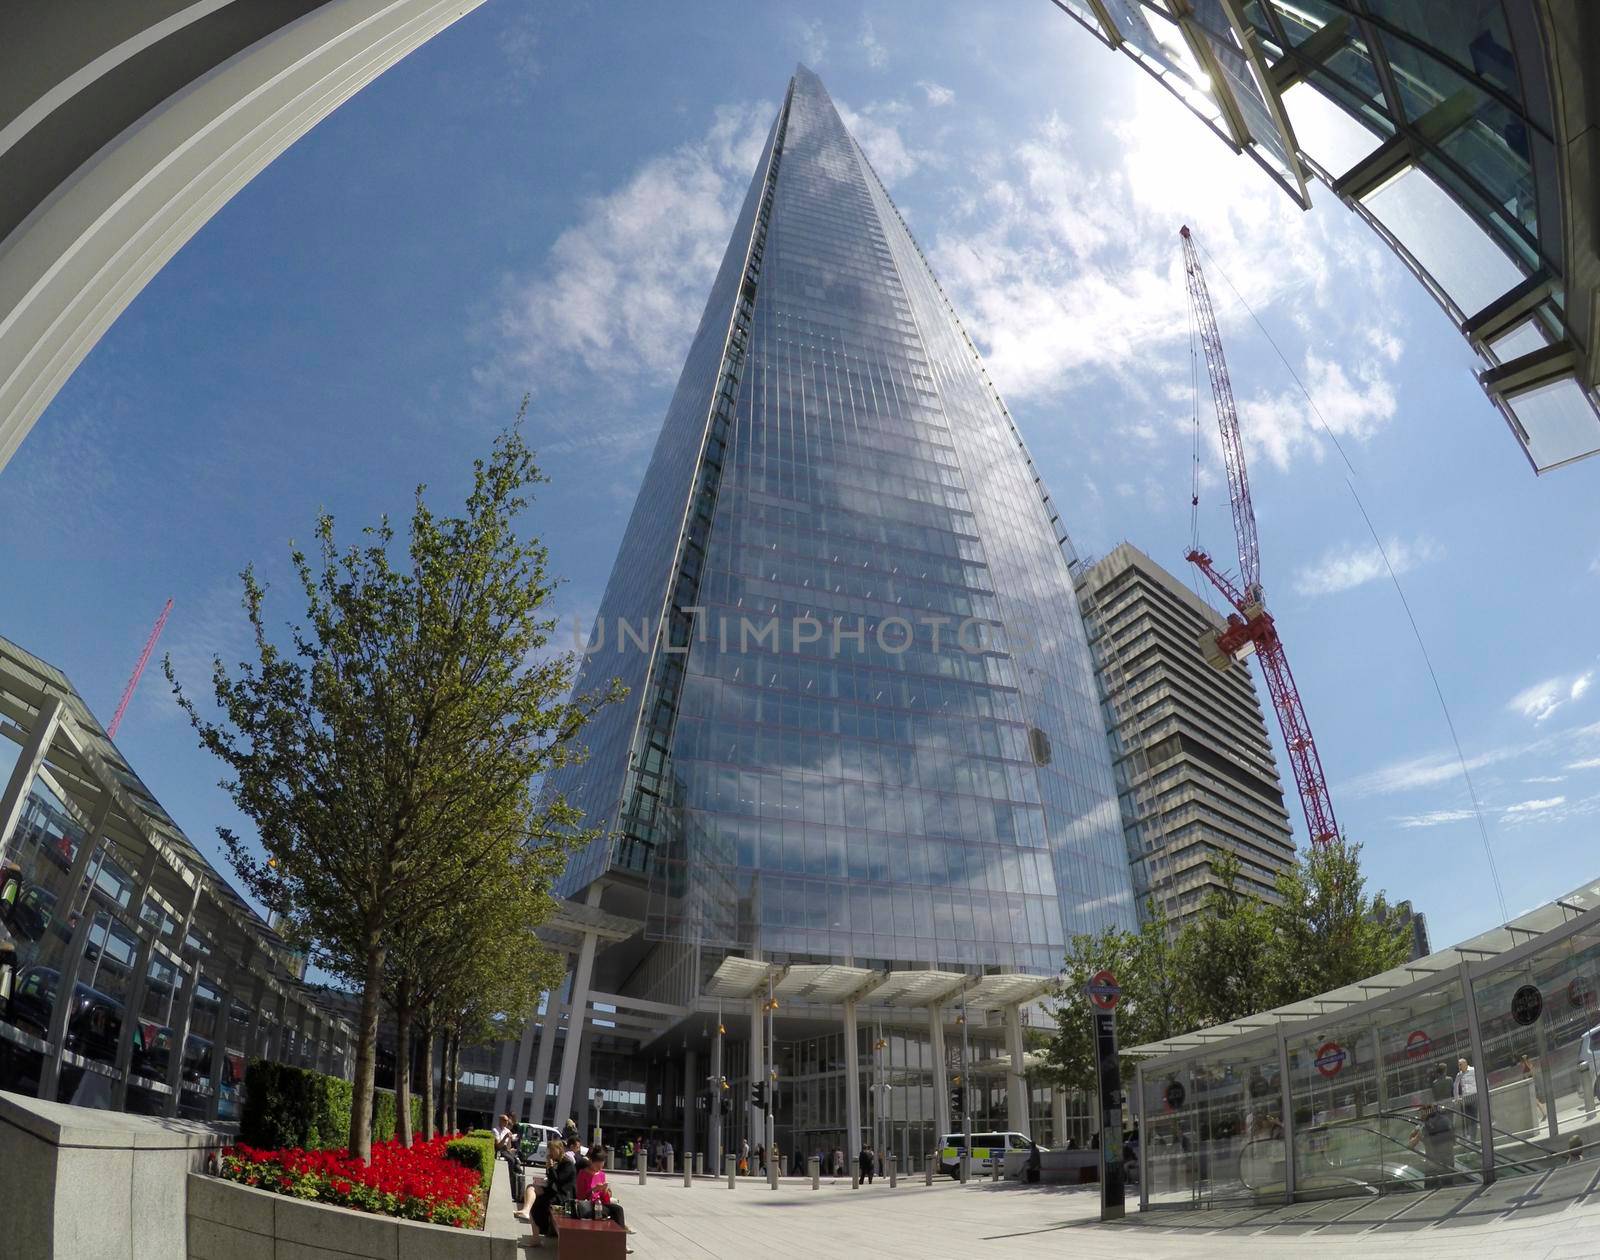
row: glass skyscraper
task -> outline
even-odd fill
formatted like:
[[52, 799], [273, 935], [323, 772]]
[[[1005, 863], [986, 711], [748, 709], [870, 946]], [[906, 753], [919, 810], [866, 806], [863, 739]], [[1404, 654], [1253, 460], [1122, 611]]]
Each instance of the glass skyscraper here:
[[589, 731], [590, 759], [552, 778], [608, 835], [574, 857], [560, 891], [573, 896], [604, 877], [607, 907], [639, 915], [647, 938], [811, 960], [1055, 973], [1068, 935], [1136, 921], [1105, 730], [1069, 567], [1070, 542], [1016, 429], [922, 253], [816, 75], [800, 68], [773, 125], [677, 386], [601, 606], [579, 689], [623, 678], [631, 695], [603, 711]]

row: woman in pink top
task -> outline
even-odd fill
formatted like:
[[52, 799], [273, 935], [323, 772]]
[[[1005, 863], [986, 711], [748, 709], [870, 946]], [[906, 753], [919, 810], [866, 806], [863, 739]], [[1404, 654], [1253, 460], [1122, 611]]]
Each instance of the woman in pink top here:
[[627, 1231], [623, 1207], [612, 1199], [605, 1171], [605, 1165], [610, 1151], [604, 1146], [596, 1146], [589, 1151], [587, 1165], [578, 1172], [576, 1183], [576, 1202], [581, 1203], [588, 1202], [594, 1206], [596, 1218], [603, 1219], [607, 1216]]

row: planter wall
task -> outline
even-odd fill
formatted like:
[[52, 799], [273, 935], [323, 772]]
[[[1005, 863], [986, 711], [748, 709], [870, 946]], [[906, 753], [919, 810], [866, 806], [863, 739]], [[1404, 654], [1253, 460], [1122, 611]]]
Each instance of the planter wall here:
[[201, 1174], [188, 1177], [188, 1260], [468, 1260], [520, 1260], [515, 1238], [496, 1238], [482, 1232], [390, 1218], [288, 1197]]

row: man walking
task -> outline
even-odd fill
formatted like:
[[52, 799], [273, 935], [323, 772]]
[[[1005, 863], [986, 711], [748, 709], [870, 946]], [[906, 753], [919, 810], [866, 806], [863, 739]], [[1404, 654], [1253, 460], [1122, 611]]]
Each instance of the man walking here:
[[861, 1181], [866, 1184], [872, 1184], [876, 1165], [876, 1156], [870, 1145], [864, 1145], [858, 1159], [858, 1165]]
[[1467, 1058], [1463, 1057], [1458, 1060], [1458, 1071], [1453, 1083], [1452, 1094], [1465, 1116], [1464, 1137], [1469, 1142], [1477, 1141], [1478, 1089], [1474, 1069]]

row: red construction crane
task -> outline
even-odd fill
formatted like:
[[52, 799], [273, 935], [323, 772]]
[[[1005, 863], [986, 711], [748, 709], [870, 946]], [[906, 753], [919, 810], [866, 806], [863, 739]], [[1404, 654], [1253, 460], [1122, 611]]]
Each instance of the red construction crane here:
[[107, 736], [113, 739], [128, 708], [137, 686], [153, 652], [173, 605], [173, 601], [169, 597], [157, 619], [131, 676], [126, 686], [114, 715], [106, 730]]
[[1314, 739], [1273, 618], [1264, 606], [1258, 539], [1236, 409], [1216, 319], [1190, 228], [1181, 227], [1189, 303], [1204, 352], [1221, 435], [1241, 571], [1237, 585], [1213, 567], [1210, 556], [1195, 546], [1186, 554], [1236, 611], [1228, 616], [1226, 628], [1213, 638], [1208, 634], [1201, 644], [1213, 666], [1224, 669], [1254, 652], [1262, 667], [1300, 795], [1309, 833], [1314, 844], [1325, 845], [1340, 837], [1330, 796]]

